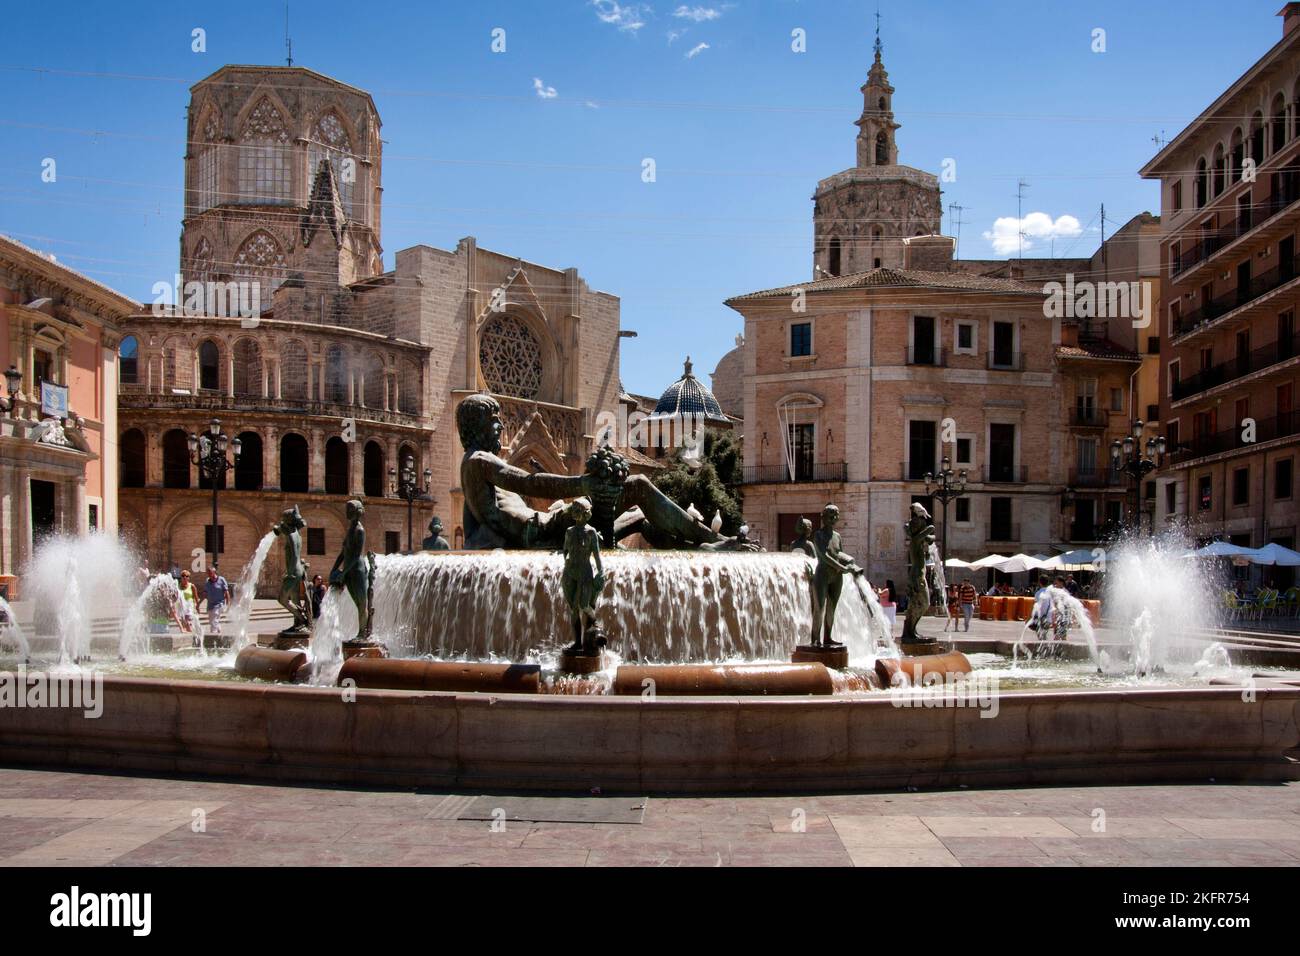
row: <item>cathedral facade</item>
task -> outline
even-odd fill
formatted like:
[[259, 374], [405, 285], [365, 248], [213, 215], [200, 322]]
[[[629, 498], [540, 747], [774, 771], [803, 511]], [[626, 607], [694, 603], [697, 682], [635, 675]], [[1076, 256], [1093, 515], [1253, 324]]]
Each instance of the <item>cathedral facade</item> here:
[[[370, 549], [383, 553], [407, 549], [408, 503], [395, 495], [402, 471], [411, 471], [427, 497], [413, 506], [415, 548], [430, 517], [438, 513], [454, 546], [463, 540], [455, 409], [462, 397], [486, 389], [503, 404], [504, 458], [560, 473], [581, 473], [598, 413], [619, 407], [619, 299], [590, 288], [575, 268], [555, 269], [482, 248], [469, 236], [449, 250], [420, 245], [399, 251], [385, 270], [381, 241], [382, 153], [379, 112], [366, 92], [303, 68], [227, 66], [195, 85], [191, 90], [185, 163], [185, 209], [175, 303], [157, 303], [124, 321], [120, 394], [121, 526], [145, 547], [153, 567], [189, 566], [195, 552], [220, 548], [226, 573], [236, 572], [283, 509], [297, 503], [307, 521], [306, 549], [314, 571], [325, 572], [342, 539], [344, 500], [363, 498]], [[219, 485], [219, 528], [211, 531], [211, 487], [189, 459], [188, 436], [204, 434], [215, 417], [227, 435], [241, 439], [241, 456]], [[262, 574], [264, 586], [280, 574], [273, 559]]]

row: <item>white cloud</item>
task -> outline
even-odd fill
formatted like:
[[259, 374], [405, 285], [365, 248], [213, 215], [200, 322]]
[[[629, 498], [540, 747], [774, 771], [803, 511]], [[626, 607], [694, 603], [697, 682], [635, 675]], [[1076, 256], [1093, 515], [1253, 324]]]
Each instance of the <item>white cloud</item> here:
[[694, 47], [685, 54], [686, 59], [690, 59], [695, 57], [704, 51], [710, 48], [709, 44], [702, 42]]
[[671, 45], [688, 31], [683, 29], [684, 30], [669, 30], [666, 34], [669, 46]]
[[699, 23], [719, 19], [723, 12], [715, 8], [702, 7], [698, 6], [692, 7], [682, 5], [677, 7], [673, 14], [675, 18], [691, 20], [692, 22]]
[[[983, 237], [991, 243], [996, 254], [1003, 255], [1015, 254], [1022, 249], [1026, 252], [1054, 239], [1074, 238], [1083, 232], [1079, 219], [1066, 213], [1053, 220], [1050, 215], [1042, 212], [1032, 212], [1022, 219], [1014, 217], [1000, 217], [995, 220], [992, 229], [984, 232]], [[1020, 232], [1024, 233], [1023, 243], [1020, 237]]]
[[619, 31], [635, 33], [645, 25], [646, 14], [650, 11], [649, 7], [641, 3], [621, 4], [614, 0], [589, 0], [595, 9], [597, 16], [602, 22], [616, 26]]
[[546, 86], [540, 78], [534, 78], [533, 82], [533, 86], [539, 98], [548, 99], [556, 98], [559, 95], [554, 87]]

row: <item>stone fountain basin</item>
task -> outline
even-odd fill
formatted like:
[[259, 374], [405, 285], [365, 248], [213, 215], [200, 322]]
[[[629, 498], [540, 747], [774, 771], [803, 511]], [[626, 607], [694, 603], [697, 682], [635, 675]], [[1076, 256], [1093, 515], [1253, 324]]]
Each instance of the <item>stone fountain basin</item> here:
[[1046, 783], [1108, 783], [1197, 779], [1274, 780], [1300, 778], [1300, 687], [1261, 684], [1248, 702], [1238, 687], [1003, 692], [995, 718], [969, 707], [900, 706], [898, 696], [635, 698], [355, 690], [350, 703], [337, 688], [103, 677], [103, 716], [90, 720], [74, 709], [10, 709], [0, 724], [0, 760], [22, 764], [241, 777], [266, 780], [410, 787], [534, 789], [560, 791], [815, 791], [968, 785], [1004, 786]]

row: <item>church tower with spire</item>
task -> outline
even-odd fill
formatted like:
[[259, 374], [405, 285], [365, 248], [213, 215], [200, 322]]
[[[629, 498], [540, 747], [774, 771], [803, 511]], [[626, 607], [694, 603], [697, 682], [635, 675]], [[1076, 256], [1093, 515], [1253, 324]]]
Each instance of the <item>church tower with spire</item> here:
[[895, 91], [883, 63], [878, 18], [873, 63], [861, 90], [864, 108], [856, 122], [856, 166], [819, 182], [814, 197], [814, 279], [865, 272], [877, 268], [903, 268], [906, 239], [939, 234], [942, 208], [938, 178], [934, 174], [898, 163], [896, 132], [901, 126], [894, 119], [892, 98]]

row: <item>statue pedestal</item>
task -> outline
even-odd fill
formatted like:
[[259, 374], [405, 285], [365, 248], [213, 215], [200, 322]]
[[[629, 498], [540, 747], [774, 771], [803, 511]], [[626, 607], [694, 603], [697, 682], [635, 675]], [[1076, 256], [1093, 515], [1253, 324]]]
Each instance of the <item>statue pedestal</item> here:
[[953, 644], [932, 638], [930, 639], [921, 639], [910, 642], [903, 642], [899, 643], [900, 654], [904, 656], [925, 656], [945, 654], [953, 650]]
[[387, 648], [383, 644], [373, 641], [346, 641], [341, 644], [344, 661], [356, 658], [388, 658]]
[[272, 648], [278, 650], [294, 650], [309, 647], [311, 638], [311, 631], [290, 633], [258, 633], [256, 643], [260, 646]]
[[602, 652], [590, 655], [565, 649], [560, 655], [559, 670], [566, 673], [582, 675], [594, 673], [603, 670], [607, 665], [606, 655]]
[[848, 669], [849, 663], [848, 646], [828, 648], [811, 645], [797, 645], [791, 656], [792, 663], [822, 663], [826, 668], [841, 670]]

